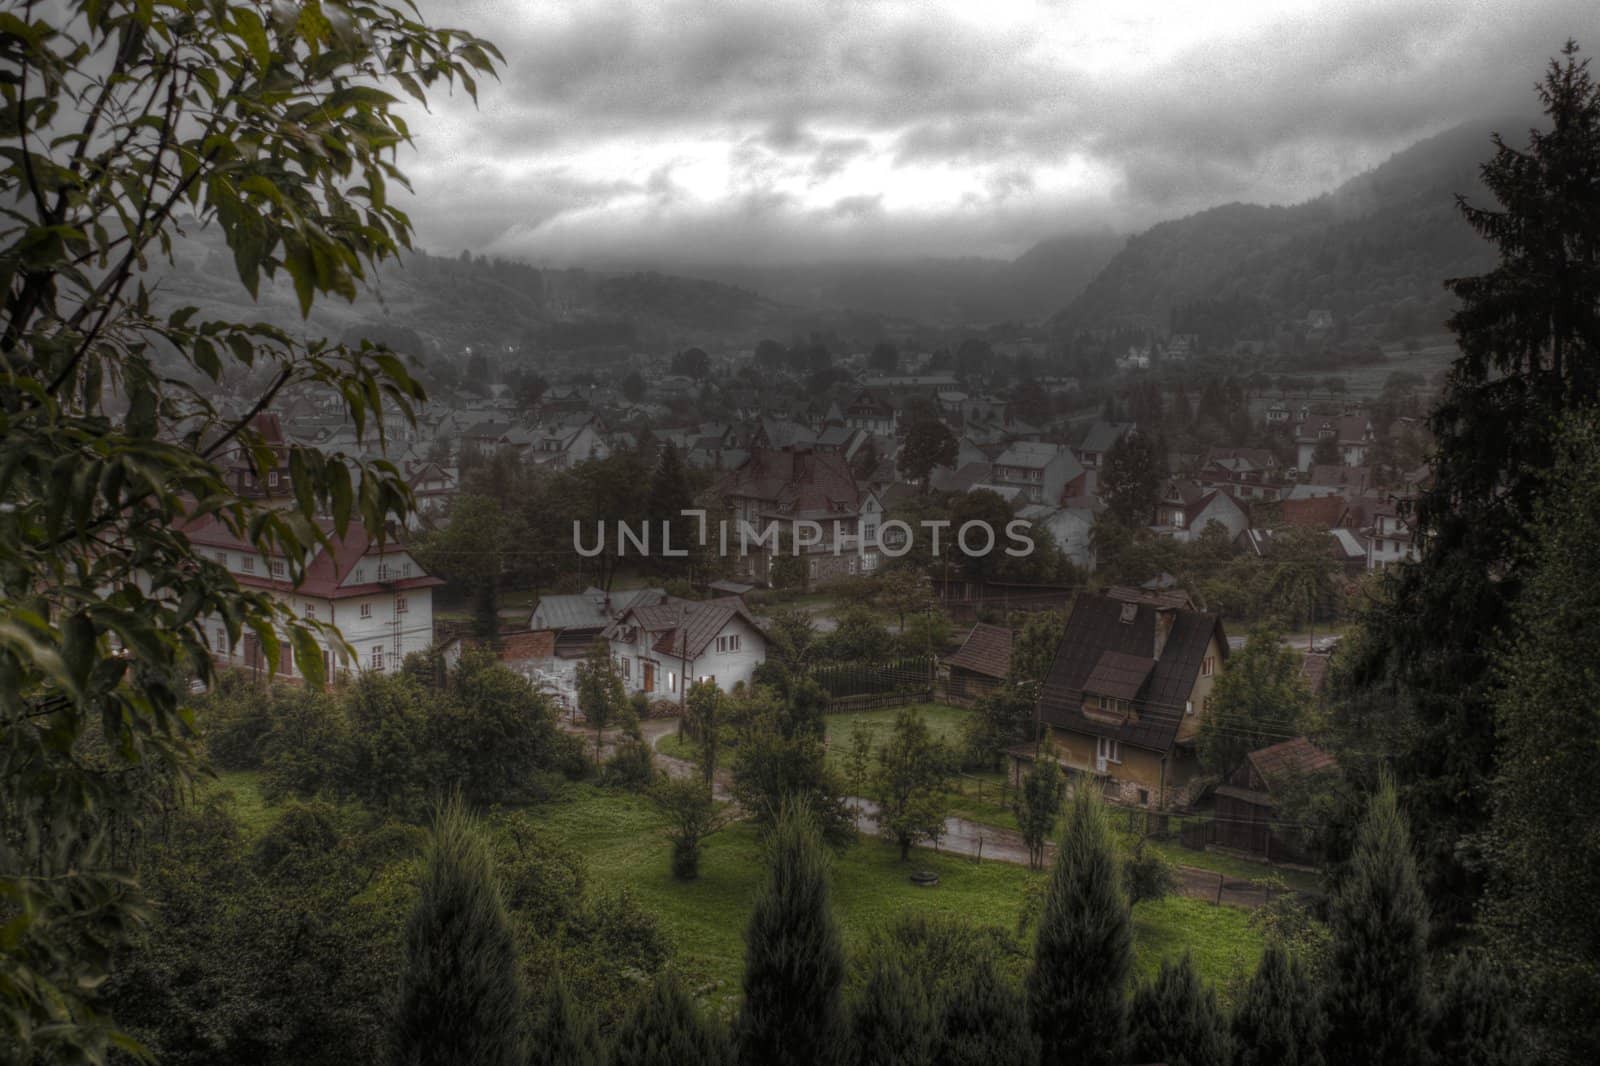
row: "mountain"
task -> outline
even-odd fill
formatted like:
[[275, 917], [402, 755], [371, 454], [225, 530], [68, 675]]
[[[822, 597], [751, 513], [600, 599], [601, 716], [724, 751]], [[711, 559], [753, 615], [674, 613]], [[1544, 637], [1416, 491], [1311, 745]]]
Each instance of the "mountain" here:
[[1014, 260], [976, 257], [893, 258], [766, 265], [728, 264], [698, 265], [659, 263], [659, 269], [741, 285], [782, 304], [824, 311], [846, 312], [933, 325], [959, 325], [1045, 318], [1075, 296], [1125, 244], [1125, 236], [1105, 230], [1044, 239]]
[[252, 300], [239, 281], [219, 230], [188, 221], [174, 244], [173, 265], [160, 264], [143, 278], [159, 308], [198, 305], [203, 316], [269, 322], [293, 332], [352, 340], [401, 338], [419, 353], [520, 345], [534, 351], [622, 345], [668, 350], [693, 344], [745, 341], [752, 346], [763, 335], [787, 336], [807, 315], [738, 286], [657, 273], [541, 269], [505, 260], [436, 257], [417, 251], [379, 268], [353, 304], [328, 296], [317, 301], [308, 320], [302, 320], [289, 278], [282, 273], [274, 280], [263, 278], [259, 298]]
[[1479, 179], [1479, 166], [1492, 155], [1491, 130], [1504, 130], [1513, 140], [1531, 124], [1525, 118], [1467, 123], [1415, 144], [1321, 198], [1285, 208], [1233, 203], [1157, 225], [1134, 237], [1053, 321], [1058, 331], [1131, 328], [1202, 334], [1202, 344], [1218, 348], [1242, 339], [1272, 340], [1279, 331], [1302, 329], [1311, 311], [1331, 311], [1335, 338], [1387, 340], [1438, 332], [1452, 305], [1443, 280], [1484, 271], [1494, 263], [1493, 251], [1467, 225], [1456, 208], [1457, 193], [1481, 204], [1490, 200]]

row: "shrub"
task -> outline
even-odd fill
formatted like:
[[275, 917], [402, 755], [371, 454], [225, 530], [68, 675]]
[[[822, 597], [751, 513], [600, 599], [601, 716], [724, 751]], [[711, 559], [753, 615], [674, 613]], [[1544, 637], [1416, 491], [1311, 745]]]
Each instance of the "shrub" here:
[[631, 790], [643, 790], [654, 782], [655, 772], [653, 760], [653, 751], [649, 743], [638, 739], [628, 739], [618, 745], [611, 759], [604, 765], [604, 783]]

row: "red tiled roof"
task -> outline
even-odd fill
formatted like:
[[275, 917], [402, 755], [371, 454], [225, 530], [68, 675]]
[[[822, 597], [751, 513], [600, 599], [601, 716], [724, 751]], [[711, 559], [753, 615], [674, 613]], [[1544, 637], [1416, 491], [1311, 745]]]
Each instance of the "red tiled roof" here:
[[1318, 773], [1337, 769], [1337, 763], [1332, 757], [1313, 744], [1306, 737], [1302, 736], [1250, 753], [1247, 757], [1255, 771], [1270, 789], [1289, 783], [1295, 777], [1303, 774]]
[[964, 670], [999, 679], [1004, 679], [1008, 675], [1014, 634], [1010, 628], [978, 623], [973, 628], [960, 648], [945, 660], [950, 667]]
[[1340, 495], [1296, 499], [1287, 499], [1281, 502], [1281, 518], [1285, 525], [1326, 530], [1336, 528], [1342, 523], [1348, 505]]

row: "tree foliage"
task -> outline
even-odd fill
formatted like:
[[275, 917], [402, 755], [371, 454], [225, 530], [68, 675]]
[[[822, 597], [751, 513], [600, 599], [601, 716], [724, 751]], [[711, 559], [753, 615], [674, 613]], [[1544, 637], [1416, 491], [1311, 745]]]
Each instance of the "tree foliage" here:
[[1101, 801], [1088, 789], [1074, 793], [1038, 925], [1033, 964], [1027, 975], [1025, 990], [1032, 1030], [1039, 1038], [1043, 1062], [1070, 1062], [1108, 1066], [1122, 1063], [1126, 1025], [1126, 981], [1132, 962], [1131, 921], [1116, 859], [1115, 846]]
[[1277, 943], [1270, 940], [1254, 973], [1246, 985], [1232, 1017], [1231, 1026], [1236, 1066], [1322, 1066], [1323, 1017], [1318, 992], [1298, 958]]
[[623, 1021], [610, 1044], [607, 1066], [679, 1066], [690, 1063], [722, 1066], [731, 1060], [727, 1035], [720, 1024], [701, 1013], [674, 974], [669, 971], [658, 976], [644, 996]]
[[868, 972], [859, 992], [849, 1004], [848, 1019], [851, 1062], [857, 1066], [930, 1066], [935, 1044], [935, 1015], [920, 981], [908, 971], [898, 954], [890, 950], [875, 954], [868, 964]]
[[1232, 1059], [1229, 1033], [1213, 989], [1202, 982], [1188, 953], [1175, 963], [1165, 958], [1154, 981], [1140, 985], [1131, 999], [1128, 1053], [1131, 1061], [1164, 1063], [1168, 1066], [1231, 1066]]
[[876, 755], [877, 766], [872, 780], [872, 794], [877, 806], [876, 819], [882, 833], [897, 845], [902, 862], [908, 858], [912, 846], [923, 840], [937, 841], [943, 834], [949, 802], [945, 778], [948, 771], [949, 754], [944, 745], [934, 738], [921, 714], [909, 707], [897, 712], [893, 730], [887, 742], [878, 748]]
[[458, 798], [443, 804], [435, 817], [418, 900], [405, 934], [405, 955], [390, 1036], [389, 1063], [405, 1066], [523, 1066], [526, 1051], [523, 1028], [527, 1007], [514, 938], [489, 849]]
[[1310, 706], [1310, 692], [1301, 673], [1301, 653], [1283, 643], [1276, 631], [1264, 626], [1251, 631], [1244, 648], [1232, 655], [1211, 691], [1210, 706], [1201, 716], [1197, 745], [1202, 765], [1213, 774], [1226, 775], [1242, 764], [1247, 754], [1300, 734]]
[[1104, 469], [1099, 480], [1101, 498], [1106, 502], [1108, 512], [1127, 527], [1145, 526], [1152, 522], [1166, 472], [1167, 459], [1159, 439], [1149, 432], [1133, 432], [1120, 437], [1106, 453]]
[[841, 997], [844, 963], [839, 927], [832, 912], [827, 859], [816, 825], [803, 803], [788, 803], [781, 812], [769, 840], [769, 874], [758, 895], [747, 929], [742, 1002], [735, 1028], [739, 1062], [747, 1066], [810, 1066], [833, 1063], [840, 1052], [845, 1027]]
[[1028, 850], [1030, 867], [1037, 870], [1043, 867], [1047, 842], [1054, 836], [1066, 790], [1065, 776], [1051, 746], [1047, 742], [1041, 749], [1023, 780], [1017, 803], [1016, 815], [1021, 834]]
[[936, 466], [952, 467], [955, 463], [960, 449], [953, 433], [937, 417], [926, 417], [913, 422], [908, 428], [901, 446], [898, 461], [899, 471], [903, 477], [922, 486], [923, 491], [927, 491], [929, 474]]

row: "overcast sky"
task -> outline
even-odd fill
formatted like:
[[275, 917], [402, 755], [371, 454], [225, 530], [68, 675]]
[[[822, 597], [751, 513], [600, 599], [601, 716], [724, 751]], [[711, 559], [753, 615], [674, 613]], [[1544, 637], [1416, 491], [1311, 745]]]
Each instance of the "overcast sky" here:
[[1593, 0], [1168, 0], [420, 0], [429, 21], [469, 29], [494, 41], [507, 56], [501, 80], [482, 85], [478, 109], [459, 96], [411, 117], [420, 151], [401, 160], [417, 186], [412, 211], [421, 245], [437, 252], [472, 251], [553, 263], [638, 259], [770, 262], [897, 255], [1016, 255], [1045, 235], [1108, 226], [1124, 232], [1231, 200], [1286, 204], [1315, 196], [1424, 136], [1473, 118], [1537, 112], [1531, 87], [1567, 35], [1600, 49], [1600, 23]]

